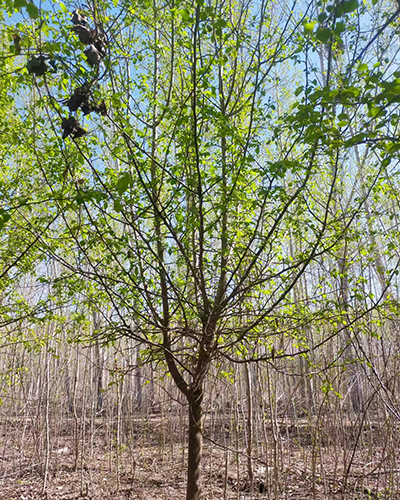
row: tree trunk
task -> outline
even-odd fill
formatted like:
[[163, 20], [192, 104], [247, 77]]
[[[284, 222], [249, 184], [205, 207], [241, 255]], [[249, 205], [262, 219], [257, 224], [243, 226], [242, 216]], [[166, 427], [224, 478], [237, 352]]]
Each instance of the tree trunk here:
[[136, 364], [135, 372], [135, 380], [136, 390], [135, 388], [136, 396], [136, 409], [140, 412], [142, 409], [143, 404], [142, 385], [141, 361], [140, 356], [140, 344], [136, 345], [135, 360], [135, 366]]
[[253, 439], [253, 396], [252, 379], [249, 366], [245, 363], [245, 369], [247, 396], [247, 420], [246, 424], [247, 430], [247, 446], [246, 444], [247, 452], [247, 465], [248, 481], [250, 485], [250, 491], [252, 491], [254, 478], [252, 463]]
[[97, 413], [103, 413], [103, 366], [104, 362], [103, 361], [103, 356], [100, 345], [96, 338], [95, 347], [95, 376], [96, 398], [96, 409]]
[[95, 355], [95, 363], [94, 380], [93, 380], [96, 393], [96, 412], [100, 414], [103, 410], [103, 368], [104, 362], [102, 350], [99, 341], [98, 337], [99, 331], [101, 327], [101, 320], [100, 315], [98, 311], [93, 311], [92, 315], [93, 319], [93, 333], [95, 337], [94, 353]]
[[188, 455], [188, 470], [187, 491], [186, 500], [201, 500], [201, 489], [200, 485], [201, 469], [202, 445], [202, 426], [203, 416], [202, 411], [203, 389], [201, 386], [200, 388], [193, 392], [188, 396], [189, 408], [189, 432]]

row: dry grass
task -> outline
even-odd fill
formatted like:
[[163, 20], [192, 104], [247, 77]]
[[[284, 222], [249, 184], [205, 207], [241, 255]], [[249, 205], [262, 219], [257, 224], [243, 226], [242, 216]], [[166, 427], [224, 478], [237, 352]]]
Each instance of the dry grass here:
[[[83, 498], [95, 500], [176, 500], [185, 498], [185, 474], [186, 452], [181, 442], [166, 432], [167, 426], [158, 418], [135, 422], [135, 431], [128, 435], [124, 434], [125, 445], [117, 446], [105, 431], [106, 425], [99, 420], [96, 424], [97, 432], [89, 438], [87, 428], [84, 440], [80, 431], [76, 440], [72, 422], [51, 439], [47, 484], [44, 490], [44, 468], [43, 441], [32, 423], [24, 426], [19, 422], [3, 424], [1, 429], [0, 452], [0, 500], [73, 500]], [[288, 426], [282, 431], [277, 445], [268, 456], [257, 456], [255, 450], [253, 464], [254, 486], [252, 491], [247, 481], [246, 457], [243, 452], [238, 453], [206, 441], [204, 447], [203, 472], [204, 500], [297, 499], [400, 499], [400, 453], [393, 453], [381, 438], [378, 429], [369, 435], [376, 441], [371, 449], [366, 442], [359, 442], [354, 457], [351, 447], [341, 449], [316, 438], [312, 426], [299, 425], [297, 430]], [[344, 476], [352, 456], [350, 473], [346, 481]], [[343, 429], [344, 434], [348, 433], [348, 443], [352, 441], [351, 430]], [[275, 455], [275, 460], [279, 467], [274, 466], [274, 449], [279, 456]], [[342, 495], [344, 483], [347, 487]]]

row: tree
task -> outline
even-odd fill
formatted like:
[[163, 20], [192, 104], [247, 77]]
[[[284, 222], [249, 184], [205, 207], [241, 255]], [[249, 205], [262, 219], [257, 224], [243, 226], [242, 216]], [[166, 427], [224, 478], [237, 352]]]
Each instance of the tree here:
[[[9, 34], [22, 40], [11, 48], [14, 62], [11, 91], [17, 115], [25, 118], [20, 147], [35, 184], [21, 183], [22, 209], [5, 204], [2, 212], [32, 237], [25, 246], [36, 263], [43, 258], [60, 263], [64, 271], [53, 280], [40, 267], [41, 279], [52, 286], [47, 299], [50, 308], [61, 301], [76, 301], [101, 314], [104, 307], [112, 309], [105, 332], [108, 340], [126, 334], [142, 345], [142, 358], [160, 360], [188, 402], [189, 438], [187, 500], [198, 500], [201, 496], [200, 466], [201, 462], [204, 382], [211, 365], [223, 359], [243, 363], [301, 355], [305, 357], [310, 348], [304, 335], [309, 325], [330, 323], [336, 335], [344, 330], [349, 337], [358, 318], [380, 303], [380, 298], [366, 300], [363, 306], [346, 296], [346, 302], [319, 297], [318, 284], [306, 294], [311, 300], [293, 302], [295, 289], [310, 268], [324, 266], [324, 260], [338, 254], [357, 229], [355, 223], [364, 213], [366, 199], [380, 186], [391, 161], [397, 161], [397, 108], [400, 80], [395, 67], [372, 50], [376, 41], [385, 46], [385, 33], [394, 34], [399, 7], [393, 15], [347, 0], [330, 4], [277, 5], [266, 2], [150, 2], [92, 3], [85, 13], [68, 14], [77, 6], [60, 4], [53, 14], [21, 0], [14, 7], [31, 18], [8, 29]], [[357, 167], [352, 152], [368, 147], [376, 157], [358, 192]], [[381, 27], [363, 36], [358, 25], [371, 15]], [[282, 333], [296, 340], [288, 350], [277, 348], [273, 339]], [[326, 64], [321, 82], [315, 75], [321, 53]], [[32, 100], [24, 112], [21, 95], [31, 89]], [[354, 281], [353, 296], [366, 292]], [[351, 189], [358, 194], [341, 203]], [[350, 56], [344, 62], [343, 46]], [[297, 243], [290, 249], [290, 237]]]

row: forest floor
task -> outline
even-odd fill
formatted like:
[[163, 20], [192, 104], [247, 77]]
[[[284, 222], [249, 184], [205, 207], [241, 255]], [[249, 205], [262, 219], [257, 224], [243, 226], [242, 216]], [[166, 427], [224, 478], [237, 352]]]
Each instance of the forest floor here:
[[[178, 442], [178, 434], [171, 440], [171, 433], [160, 432], [162, 424], [158, 418], [144, 424], [126, 445], [115, 446], [110, 434], [98, 432], [90, 435], [85, 429], [85, 443], [83, 447], [82, 429], [70, 425], [61, 433], [49, 440], [48, 466], [46, 475], [46, 454], [42, 450], [47, 448], [33, 426], [29, 427], [15, 424], [0, 425], [0, 500], [181, 500], [185, 498], [185, 474], [186, 450]], [[254, 481], [252, 490], [247, 481], [247, 460], [244, 453], [235, 453], [231, 442], [230, 451], [206, 440], [204, 445], [203, 468], [204, 500], [249, 500], [264, 499], [271, 500], [298, 499], [328, 500], [345, 499], [381, 499], [400, 500], [400, 463], [399, 456], [388, 455], [383, 447], [374, 447], [372, 461], [370, 447], [359, 451], [318, 447], [299, 441], [299, 435], [280, 440], [279, 446], [271, 450], [267, 466], [264, 460], [253, 461]], [[344, 474], [351, 458], [351, 468], [346, 480]], [[34, 457], [42, 456], [41, 461]]]

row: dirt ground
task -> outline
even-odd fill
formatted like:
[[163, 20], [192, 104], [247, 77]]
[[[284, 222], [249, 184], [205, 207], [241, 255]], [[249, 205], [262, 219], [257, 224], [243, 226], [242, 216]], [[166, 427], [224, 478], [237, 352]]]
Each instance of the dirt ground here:
[[[83, 443], [68, 432], [50, 441], [47, 474], [45, 445], [31, 429], [8, 425], [2, 428], [0, 443], [0, 500], [183, 500], [185, 496], [185, 473], [186, 451], [182, 445], [171, 440], [160, 440], [157, 426], [118, 447], [99, 433]], [[318, 454], [312, 454], [311, 445], [301, 445], [294, 436], [292, 442], [282, 442], [278, 456], [279, 467], [273, 466], [273, 453], [267, 463], [261, 459], [253, 461], [254, 483], [251, 489], [247, 479], [247, 460], [244, 453], [238, 453], [205, 441], [203, 463], [203, 478], [204, 500], [240, 500], [263, 499], [273, 500], [296, 499], [330, 500], [343, 499], [381, 499], [400, 500], [399, 457], [388, 456], [384, 448], [376, 447], [372, 461], [371, 451], [361, 450], [352, 456], [352, 465], [349, 476], [345, 480], [344, 467], [338, 459], [343, 452], [348, 461], [351, 451], [319, 449]]]

